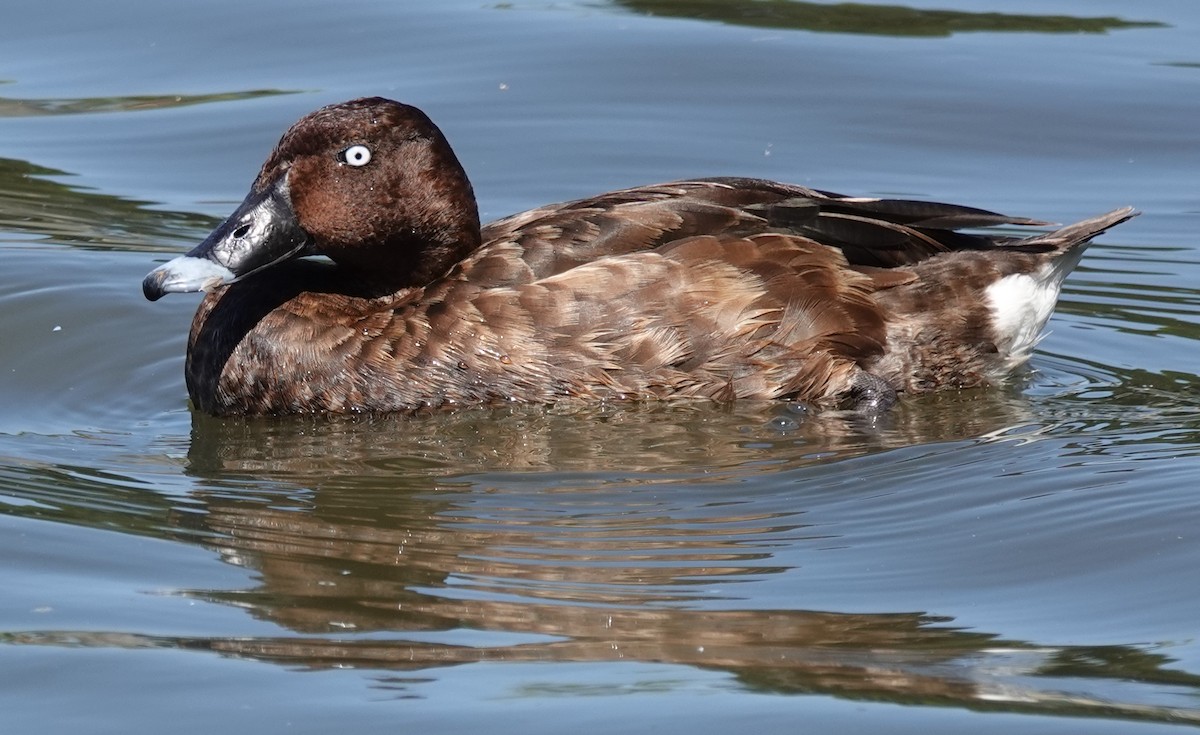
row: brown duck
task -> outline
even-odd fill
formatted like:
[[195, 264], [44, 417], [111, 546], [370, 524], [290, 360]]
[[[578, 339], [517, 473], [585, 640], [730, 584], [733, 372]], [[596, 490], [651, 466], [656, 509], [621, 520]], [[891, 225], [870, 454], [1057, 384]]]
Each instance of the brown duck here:
[[191, 326], [186, 367], [186, 384], [196, 408], [219, 415], [408, 411], [517, 401], [788, 398], [824, 405], [883, 410], [901, 394], [994, 384], [1028, 359], [1066, 278], [1091, 238], [1135, 215], [1129, 207], [1030, 238], [963, 233], [960, 228], [1047, 224], [949, 204], [853, 197], [758, 179], [710, 178], [639, 187], [531, 210], [480, 227], [476, 202], [465, 172], [439, 129], [418, 108], [371, 97], [325, 107], [297, 121], [270, 154], [243, 204], [198, 247], [150, 272], [142, 286], [151, 301], [169, 292], [207, 291]]

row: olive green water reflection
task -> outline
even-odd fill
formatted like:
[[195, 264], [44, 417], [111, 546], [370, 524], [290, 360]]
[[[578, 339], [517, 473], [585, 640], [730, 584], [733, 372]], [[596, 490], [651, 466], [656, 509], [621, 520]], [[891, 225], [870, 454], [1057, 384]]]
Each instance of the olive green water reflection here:
[[[72, 186], [66, 183], [72, 174], [19, 160], [0, 158], [0, 234], [12, 233], [31, 238], [32, 242], [46, 241], [89, 249], [120, 250], [167, 251], [167, 244], [183, 245], [216, 224], [218, 220], [191, 213], [155, 211], [147, 209], [147, 202], [135, 201]], [[0, 239], [0, 248], [12, 247]]]
[[197, 95], [145, 95], [58, 99], [25, 99], [0, 97], [0, 118], [60, 115], [72, 115], [117, 112], [129, 112], [172, 108], [203, 104], [253, 99], [269, 96], [297, 93], [293, 91], [265, 89]]
[[965, 32], [1102, 33], [1114, 30], [1143, 27], [1163, 27], [1163, 23], [1118, 18], [1057, 15], [1037, 15], [914, 8], [900, 5], [853, 3], [824, 4], [789, 0], [756, 0], [752, 2], [729, 2], [725, 0], [616, 0], [616, 4], [631, 11], [657, 16], [710, 20], [735, 25], [821, 32], [903, 36], [945, 36]]

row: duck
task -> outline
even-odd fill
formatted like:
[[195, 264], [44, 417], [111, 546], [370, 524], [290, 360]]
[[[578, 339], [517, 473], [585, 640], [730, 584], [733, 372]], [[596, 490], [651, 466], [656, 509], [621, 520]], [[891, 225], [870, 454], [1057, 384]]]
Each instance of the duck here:
[[[168, 293], [204, 292], [189, 333], [184, 378], [194, 409], [218, 416], [415, 412], [521, 403], [699, 400], [793, 400], [816, 408], [883, 413], [904, 396], [998, 384], [1028, 360], [1056, 304], [1062, 284], [1094, 237], [1136, 215], [1129, 206], [1054, 230], [1043, 221], [931, 201], [850, 196], [757, 178], [713, 177], [634, 187], [518, 213], [482, 226], [472, 185], [442, 131], [418, 107], [375, 96], [322, 107], [295, 122], [271, 151], [242, 203], [194, 249], [151, 270], [142, 285], [151, 302]], [[1039, 231], [1023, 236], [1012, 233], [1027, 225]]]

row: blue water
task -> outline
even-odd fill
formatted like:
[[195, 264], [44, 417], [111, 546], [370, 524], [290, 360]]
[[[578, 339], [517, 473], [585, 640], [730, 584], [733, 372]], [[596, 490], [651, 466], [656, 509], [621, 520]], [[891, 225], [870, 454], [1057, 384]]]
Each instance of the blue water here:
[[[1200, 723], [1200, 649], [1197, 645], [1200, 310], [1199, 191], [1200, 5], [1169, 2], [947, 2], [895, 8], [778, 2], [334, 3], [97, 4], [66, 0], [8, 8], [0, 28], [0, 686], [2, 732], [430, 732], [695, 731], [1147, 732]], [[268, 150], [295, 118], [321, 105], [372, 93], [420, 105], [442, 126], [471, 175], [485, 218], [637, 183], [719, 174], [771, 177], [847, 193], [941, 199], [1065, 223], [1127, 204], [1144, 214], [1101, 238], [1073, 276], [1030, 368], [1005, 388], [908, 400], [880, 425], [867, 426], [778, 405], [496, 410], [420, 418], [218, 421], [189, 411], [181, 371], [194, 296], [145, 302], [138, 284], [152, 266], [188, 249], [240, 201]]]

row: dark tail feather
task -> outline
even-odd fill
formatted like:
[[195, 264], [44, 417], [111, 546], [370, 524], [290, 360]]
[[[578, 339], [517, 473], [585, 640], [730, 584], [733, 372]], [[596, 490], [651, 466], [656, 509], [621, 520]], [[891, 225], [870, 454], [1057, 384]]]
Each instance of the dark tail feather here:
[[1132, 207], [1125, 207], [1063, 227], [1049, 233], [1015, 241], [1011, 244], [1023, 246], [1048, 246], [1060, 251], [1070, 251], [1087, 244], [1094, 238], [1111, 228], [1130, 219], [1138, 214]]

